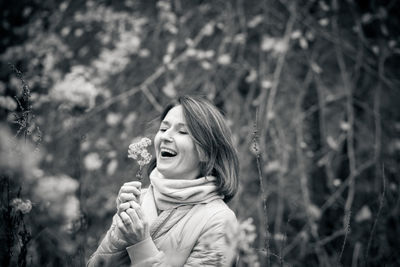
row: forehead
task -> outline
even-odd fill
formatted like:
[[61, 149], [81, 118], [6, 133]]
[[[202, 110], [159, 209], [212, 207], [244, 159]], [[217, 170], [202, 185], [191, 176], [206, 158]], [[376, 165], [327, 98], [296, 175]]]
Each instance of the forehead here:
[[183, 113], [183, 109], [181, 105], [178, 105], [169, 110], [162, 122], [174, 123], [177, 123], [186, 124], [186, 121]]

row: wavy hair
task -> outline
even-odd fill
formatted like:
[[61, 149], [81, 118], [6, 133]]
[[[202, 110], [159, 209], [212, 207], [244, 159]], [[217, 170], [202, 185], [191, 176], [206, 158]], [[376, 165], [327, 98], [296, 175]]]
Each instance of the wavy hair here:
[[[211, 175], [216, 177], [216, 183], [219, 193], [224, 196], [224, 201], [227, 202], [233, 198], [238, 189], [239, 164], [236, 150], [233, 145], [231, 132], [221, 112], [210, 102], [204, 98], [187, 96], [181, 96], [174, 101], [167, 105], [161, 114], [160, 121], [162, 121], [170, 110], [176, 106], [181, 105], [183, 109], [183, 113], [186, 120], [188, 130], [196, 145], [201, 160], [200, 169], [201, 176], [206, 176]], [[150, 164], [148, 170], [148, 175], [156, 166], [155, 158]]]

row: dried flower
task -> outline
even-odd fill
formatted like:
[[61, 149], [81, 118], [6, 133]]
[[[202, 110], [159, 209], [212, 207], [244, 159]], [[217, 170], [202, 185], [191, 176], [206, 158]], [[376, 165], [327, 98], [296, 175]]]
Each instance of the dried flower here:
[[32, 204], [30, 200], [23, 200], [19, 198], [16, 198], [12, 200], [11, 206], [17, 211], [21, 211], [22, 214], [26, 214], [30, 212], [32, 208]]
[[128, 158], [132, 158], [138, 162], [139, 166], [139, 170], [137, 174], [136, 175], [139, 179], [140, 181], [142, 174], [142, 168], [146, 165], [150, 163], [152, 156], [147, 150], [147, 147], [151, 145], [151, 143], [152, 143], [150, 139], [146, 137], [143, 137], [139, 142], [130, 144], [129, 146], [128, 153]]

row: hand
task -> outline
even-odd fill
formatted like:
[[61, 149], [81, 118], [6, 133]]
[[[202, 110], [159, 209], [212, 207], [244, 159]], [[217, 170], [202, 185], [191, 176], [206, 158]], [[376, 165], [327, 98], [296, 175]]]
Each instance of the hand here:
[[116, 248], [121, 250], [125, 250], [128, 245], [129, 247], [129, 245], [125, 239], [124, 235], [122, 233], [117, 226], [117, 220], [120, 219], [118, 214], [115, 214], [113, 218], [113, 221], [110, 230], [110, 241], [114, 246]]
[[149, 226], [147, 222], [144, 217], [143, 213], [139, 204], [135, 203], [129, 208], [124, 211], [119, 214], [121, 215], [116, 216], [117, 226], [118, 230], [122, 233], [123, 239], [132, 245], [137, 243], [149, 237], [150, 235]]
[[141, 194], [140, 190], [141, 186], [141, 183], [137, 181], [133, 181], [124, 184], [119, 191], [116, 201], [118, 212], [119, 215], [122, 211], [124, 211], [130, 207], [129, 203], [134, 202], [139, 203], [140, 196]]

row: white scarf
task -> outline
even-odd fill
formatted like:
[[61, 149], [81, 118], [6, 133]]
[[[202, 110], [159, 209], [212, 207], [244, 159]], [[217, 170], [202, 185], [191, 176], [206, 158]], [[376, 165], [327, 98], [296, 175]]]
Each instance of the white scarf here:
[[204, 203], [208, 203], [216, 199], [222, 199], [224, 196], [219, 195], [217, 189], [218, 189], [214, 182], [217, 178], [213, 176], [202, 177], [194, 179], [167, 179], [156, 168], [151, 172], [150, 177], [151, 185], [153, 189], [155, 203], [160, 211], [167, 210], [175, 208], [179, 206], [199, 204]]

